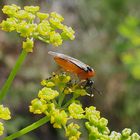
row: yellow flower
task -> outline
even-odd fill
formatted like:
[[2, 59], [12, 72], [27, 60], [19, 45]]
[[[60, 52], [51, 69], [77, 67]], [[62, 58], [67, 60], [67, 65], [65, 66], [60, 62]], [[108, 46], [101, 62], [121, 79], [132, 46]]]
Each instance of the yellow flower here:
[[36, 98], [35, 99], [31, 101], [31, 105], [29, 107], [30, 112], [33, 112], [35, 114], [41, 114], [45, 112], [47, 108], [47, 105], [45, 100]]
[[51, 90], [53, 89], [45, 87], [43, 88], [39, 91], [38, 96], [40, 98], [48, 101], [53, 99], [57, 97], [59, 94], [56, 90]]
[[0, 135], [2, 135], [4, 130], [3, 123], [0, 122]]
[[72, 123], [70, 124], [66, 127], [66, 136], [69, 137], [69, 140], [78, 140], [81, 134], [81, 132], [77, 130], [81, 127], [77, 124]]
[[63, 30], [62, 35], [67, 37], [72, 40], [74, 40], [75, 36], [74, 34], [75, 32], [72, 28], [65, 25], [64, 27], [63, 25], [63, 29], [61, 30]]
[[39, 11], [40, 7], [38, 6], [24, 6], [24, 9], [25, 11], [33, 13], [33, 14]]
[[57, 46], [61, 45], [63, 40], [62, 39], [60, 34], [54, 31], [53, 31], [49, 33], [50, 39], [50, 43], [51, 43], [55, 46]]
[[68, 116], [64, 110], [61, 111], [57, 109], [56, 110], [55, 109], [51, 115], [51, 120], [50, 120], [53, 125], [54, 128], [62, 128], [62, 126], [65, 126], [67, 122], [68, 118], [67, 119]]
[[84, 118], [84, 113], [83, 115], [84, 111], [81, 105], [74, 103], [72, 103], [68, 108], [68, 110], [70, 114], [70, 116], [76, 119], [80, 119]]
[[42, 79], [41, 84], [42, 86], [53, 87], [55, 86], [55, 83], [51, 81], [43, 80]]
[[37, 16], [41, 21], [48, 18], [49, 16], [49, 14], [40, 12], [37, 12]]
[[27, 38], [27, 39], [24, 43], [23, 41], [23, 45], [22, 48], [27, 52], [33, 52], [34, 42], [32, 39]]
[[9, 120], [11, 118], [9, 109], [7, 107], [3, 107], [3, 105], [0, 105], [0, 119]]
[[56, 19], [60, 21], [61, 22], [65, 19], [59, 14], [55, 12], [53, 12], [49, 15], [51, 15], [51, 17]]

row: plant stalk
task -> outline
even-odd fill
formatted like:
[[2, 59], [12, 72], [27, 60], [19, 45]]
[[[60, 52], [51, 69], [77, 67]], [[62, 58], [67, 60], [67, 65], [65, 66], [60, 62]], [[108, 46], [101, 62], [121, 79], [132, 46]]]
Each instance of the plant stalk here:
[[9, 76], [7, 80], [4, 85], [0, 91], [0, 100], [1, 102], [6, 95], [15, 77], [17, 73], [25, 59], [27, 55], [27, 52], [24, 50], [22, 50], [22, 51], [16, 62], [16, 63]]
[[3, 140], [12, 140], [21, 136], [35, 129], [36, 129], [49, 121], [51, 119], [47, 116], [46, 116], [42, 118], [36, 122], [30, 125], [15, 133], [10, 135], [10, 136], [5, 137]]

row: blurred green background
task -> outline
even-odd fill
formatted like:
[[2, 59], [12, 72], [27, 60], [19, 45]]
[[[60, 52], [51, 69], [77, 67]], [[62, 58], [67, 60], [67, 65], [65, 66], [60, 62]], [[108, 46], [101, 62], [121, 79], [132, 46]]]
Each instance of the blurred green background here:
[[[61, 14], [65, 19], [64, 23], [72, 27], [76, 33], [76, 37], [74, 41], [68, 41], [64, 43], [62, 47], [57, 48], [40, 42], [35, 42], [35, 47], [34, 52], [29, 54], [26, 60], [15, 79], [10, 90], [9, 89], [8, 97], [4, 100], [4, 104], [9, 107], [12, 113], [12, 119], [6, 122], [6, 130], [5, 134], [10, 134], [26, 126], [39, 119], [41, 116], [29, 113], [28, 108], [31, 100], [37, 96], [37, 92], [40, 87], [40, 81], [50, 76], [52, 72], [57, 70], [58, 68], [51, 57], [46, 53], [50, 50], [61, 52], [74, 57], [88, 64], [94, 68], [96, 72], [96, 75], [94, 79], [96, 88], [100, 90], [104, 94], [100, 95], [96, 94], [94, 98], [85, 97], [82, 101], [84, 106], [95, 105], [100, 112], [101, 110], [101, 115], [109, 120], [109, 126], [110, 130], [121, 131], [123, 128], [128, 127], [137, 132], [140, 133], [140, 1], [138, 0], [70, 0], [26, 0], [22, 1], [16, 0], [0, 0], [0, 21], [6, 18], [6, 17], [1, 10], [4, 5], [9, 4], [16, 4], [22, 7], [26, 5], [36, 5], [40, 6], [42, 12], [50, 12], [55, 11]], [[21, 46], [22, 40], [15, 32], [7, 33], [0, 30], [0, 88], [3, 85], [10, 72], [14, 65], [17, 58], [21, 51]], [[41, 140], [60, 140], [65, 139], [61, 130], [54, 130], [50, 124], [46, 124], [38, 129], [18, 139], [21, 140], [37, 140], [41, 138]], [[85, 140], [86, 138], [83, 134], [82, 139]]]

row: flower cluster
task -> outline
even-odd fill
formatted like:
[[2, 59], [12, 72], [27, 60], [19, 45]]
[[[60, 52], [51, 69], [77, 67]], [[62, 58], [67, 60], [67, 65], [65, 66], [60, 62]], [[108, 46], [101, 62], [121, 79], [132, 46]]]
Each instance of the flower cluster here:
[[[52, 123], [54, 128], [61, 128], [63, 127], [65, 129], [66, 135], [69, 139], [70, 140], [75, 140], [79, 139], [81, 132], [77, 130], [81, 127], [77, 124], [72, 123], [70, 124], [69, 125], [68, 120], [73, 119], [80, 119], [84, 118], [84, 111], [80, 103], [76, 103], [76, 98], [87, 94], [85, 90], [83, 95], [83, 91], [84, 89], [80, 86], [73, 84], [72, 84], [70, 76], [65, 74], [66, 73], [64, 73], [57, 75], [53, 74], [52, 77], [49, 78], [45, 80], [42, 80], [41, 84], [43, 87], [38, 93], [38, 98], [36, 98], [31, 101], [31, 105], [29, 107], [30, 112], [34, 113], [35, 114], [42, 114], [42, 113], [50, 117], [50, 123]], [[68, 100], [67, 97], [70, 93], [72, 96], [72, 98]], [[81, 90], [81, 94], [80, 96], [80, 92]]]
[[111, 133], [109, 136], [109, 140], [140, 140], [140, 136], [136, 133], [132, 133], [131, 135], [131, 132], [132, 130], [128, 128], [125, 128], [124, 131], [123, 129], [121, 133], [113, 131]]
[[[11, 118], [9, 109], [8, 108], [3, 106], [4, 105], [0, 105], [0, 119], [7, 120], [9, 120]], [[4, 130], [4, 127], [2, 122], [0, 122], [0, 135], [2, 135]]]
[[32, 52], [34, 46], [33, 39], [38, 39], [44, 42], [51, 44], [55, 46], [59, 46], [62, 45], [63, 40], [67, 40], [68, 39], [72, 40], [75, 38], [74, 33], [75, 33], [73, 29], [63, 24], [64, 19], [62, 16], [55, 12], [49, 13], [51, 14], [39, 12], [39, 7], [37, 6], [25, 6], [24, 9], [22, 9], [18, 6], [14, 4], [11, 5], [5, 5], [2, 10], [3, 12], [4, 13], [8, 15], [8, 18], [0, 23], [0, 28], [1, 26], [2, 30], [9, 32], [14, 31], [18, 32], [20, 35], [21, 36], [25, 38], [25, 40], [23, 43], [23, 49], [28, 52]]
[[[70, 76], [65, 74], [66, 73], [64, 73], [57, 75], [53, 74], [53, 76], [47, 79], [42, 81], [41, 84], [43, 87], [38, 93], [38, 98], [34, 99], [31, 101], [31, 105], [29, 106], [30, 112], [34, 113], [35, 114], [42, 114], [42, 113], [46, 115], [50, 118], [50, 123], [54, 125], [52, 126], [55, 128], [64, 128], [65, 132], [65, 136], [70, 140], [78, 140], [82, 134], [79, 129], [80, 129], [80, 125], [76, 123], [71, 122], [69, 124], [69, 120], [77, 119], [76, 120], [82, 119], [86, 120], [85, 125], [89, 135], [89, 140], [124, 140], [122, 139], [129, 140], [139, 140], [140, 136], [136, 133], [131, 134], [131, 130], [129, 129], [124, 129], [121, 134], [114, 131], [110, 133], [110, 131], [108, 127], [107, 128], [108, 120], [100, 116], [100, 112], [96, 110], [97, 109], [93, 106], [87, 107], [84, 109], [81, 104], [78, 100], [77, 98], [80, 96], [89, 95], [86, 91], [83, 86], [82, 86], [78, 83], [73, 84]], [[71, 98], [66, 99], [68, 98], [70, 93]]]
[[101, 118], [100, 116], [100, 112], [96, 110], [96, 108], [92, 106], [90, 107], [85, 109], [85, 113], [87, 121], [88, 120], [85, 124], [86, 127], [89, 132], [89, 138], [90, 140], [97, 139], [101, 139], [108, 140], [109, 136], [108, 135], [110, 132], [107, 126], [108, 122], [108, 120], [104, 118]]

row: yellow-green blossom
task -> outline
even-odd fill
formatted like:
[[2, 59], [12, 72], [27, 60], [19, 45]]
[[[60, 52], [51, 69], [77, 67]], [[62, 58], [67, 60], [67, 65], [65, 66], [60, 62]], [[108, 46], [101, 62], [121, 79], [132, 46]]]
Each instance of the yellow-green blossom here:
[[8, 108], [3, 106], [4, 105], [0, 105], [0, 119], [8, 120], [12, 117], [10, 116], [11, 114]]
[[5, 5], [2, 10], [3, 12], [4, 13], [10, 16], [14, 16], [16, 12], [20, 9], [20, 7], [14, 4], [10, 5]]
[[50, 82], [52, 81], [46, 83], [47, 88], [48, 87], [54, 87], [55, 86], [54, 82]]
[[21, 10], [17, 11], [17, 13], [15, 15], [16, 18], [21, 19], [26, 19], [28, 16], [28, 12], [24, 10]]
[[47, 103], [47, 110], [44, 112], [47, 116], [51, 116], [54, 111], [56, 110], [55, 105], [54, 103]]
[[37, 28], [37, 32], [38, 31], [40, 35], [46, 35], [44, 36], [48, 35], [49, 35], [49, 34], [52, 29], [50, 26], [50, 24], [47, 20], [43, 20], [42, 22], [38, 24]]
[[38, 96], [40, 98], [48, 101], [53, 99], [57, 97], [59, 94], [56, 90], [51, 90], [53, 89], [45, 87], [43, 88], [39, 91]]
[[0, 137], [3, 133], [4, 129], [3, 123], [0, 122]]
[[47, 80], [42, 80], [41, 83], [42, 86], [46, 86], [47, 82]]
[[114, 131], [112, 131], [109, 137], [110, 139], [111, 140], [121, 140], [121, 133], [118, 133]]
[[59, 19], [55, 18], [50, 18], [49, 20], [51, 24], [51, 26], [57, 29], [63, 29], [63, 25], [60, 21]]
[[24, 6], [24, 9], [25, 11], [33, 13], [33, 14], [39, 11], [40, 7], [38, 6]]
[[125, 128], [122, 132], [122, 136], [127, 137], [129, 137], [132, 131], [131, 129], [127, 128]]
[[55, 12], [51, 12], [51, 14], [50, 14], [52, 18], [54, 18], [60, 21], [61, 22], [65, 19], [59, 14]]
[[16, 20], [13, 18], [7, 18], [7, 20], [3, 20], [1, 24], [0, 22], [0, 26], [2, 27], [2, 30], [10, 32], [16, 29], [16, 24], [17, 26]]
[[67, 122], [68, 118], [68, 117], [67, 113], [63, 110], [61, 111], [57, 109], [56, 110], [55, 109], [51, 115], [51, 120], [50, 120], [53, 125], [54, 128], [62, 128], [62, 126], [65, 126]]
[[[75, 86], [78, 84], [76, 83], [73, 84], [70, 80], [71, 78], [67, 75], [63, 73], [58, 75], [54, 74], [49, 78], [41, 82], [41, 85], [43, 85], [43, 87], [39, 92], [38, 97], [41, 99], [35, 99], [31, 102], [30, 111], [34, 113], [35, 114], [40, 114], [42, 113], [49, 117], [50, 121], [54, 128], [64, 128], [66, 132], [66, 137], [70, 140], [78, 140], [80, 137], [81, 132], [78, 130], [80, 127], [79, 125], [72, 123], [68, 125], [67, 124], [68, 120], [72, 119], [71, 122], [75, 119], [83, 119], [87, 122], [85, 122], [85, 126], [88, 132], [88, 140], [140, 140], [140, 136], [136, 133], [131, 134], [131, 129], [126, 128], [121, 132], [123, 133], [111, 132], [110, 134], [110, 131], [108, 127], [107, 128], [108, 120], [102, 117], [100, 117], [100, 112], [96, 110], [95, 106], [86, 107], [85, 110], [82, 108], [82, 105], [80, 105], [80, 100], [79, 103], [77, 98], [75, 98], [85, 94], [84, 88], [79, 86]], [[74, 98], [76, 99], [72, 98], [68, 100], [64, 101], [64, 98], [67, 96], [68, 92], [72, 92], [77, 95], [79, 95]], [[62, 108], [59, 104], [60, 98], [62, 102]], [[57, 96], [61, 96], [57, 98], [56, 99]], [[58, 90], [53, 90], [56, 89]]]
[[[2, 8], [3, 12], [8, 15], [8, 18], [0, 23], [0, 28], [1, 26], [2, 30], [10, 32], [15, 30], [15, 31], [19, 33], [21, 37], [27, 38], [37, 39], [43, 41], [43, 42], [51, 44], [55, 46], [59, 46], [62, 45], [63, 40], [66, 39], [74, 39], [74, 33], [71, 27], [67, 27], [66, 25], [62, 24], [62, 22], [64, 19], [63, 17], [55, 12], [49, 13], [51, 14], [39, 12], [39, 6], [25, 6], [24, 9], [20, 10], [20, 6], [19, 8], [18, 6], [13, 4], [14, 5], [7, 5]], [[26, 51], [28, 52], [32, 52], [32, 48], [28, 50]], [[38, 18], [41, 20], [36, 20], [36, 18]], [[24, 42], [23, 44], [25, 45], [26, 46]]]
[[28, 13], [27, 19], [29, 22], [33, 22], [33, 20], [34, 20], [36, 16], [34, 14], [30, 13]]
[[[8, 108], [3, 106], [4, 105], [0, 105], [0, 119], [8, 120], [11, 119], [11, 114]], [[2, 135], [4, 130], [3, 122], [2, 124], [0, 121], [0, 135]]]
[[40, 12], [37, 12], [37, 16], [41, 21], [48, 18], [49, 16], [49, 14]]
[[63, 25], [63, 30], [62, 34], [63, 38], [67, 38], [65, 39], [70, 38], [72, 40], [74, 40], [75, 36], [74, 34], [75, 32], [72, 28], [65, 25], [64, 27]]
[[102, 117], [103, 118], [99, 119], [98, 127], [99, 126], [101, 128], [103, 128], [107, 126], [108, 122], [108, 120]]
[[31, 101], [31, 105], [29, 107], [30, 112], [33, 112], [35, 114], [41, 114], [45, 112], [47, 108], [47, 105], [45, 100], [36, 98], [35, 99]]
[[41, 82], [42, 87], [43, 86], [50, 87], [54, 87], [55, 85], [55, 83], [51, 81], [43, 80]]
[[68, 83], [69, 83], [71, 79], [72, 78], [64, 73], [62, 73], [58, 75], [54, 75], [52, 78], [52, 79], [56, 85], [57, 84], [60, 85], [60, 84], [64, 86]]
[[71, 79], [69, 75], [68, 77], [65, 73], [60, 75], [59, 76], [59, 80], [63, 83], [68, 83]]
[[53, 31], [49, 33], [50, 41], [50, 43], [54, 45], [54, 46], [58, 46], [62, 44], [63, 41], [61, 35], [58, 33], [54, 31]]
[[33, 51], [34, 43], [32, 39], [27, 38], [27, 39], [24, 43], [23, 41], [23, 46], [22, 46], [25, 51], [28, 52], [32, 52]]
[[18, 33], [21, 33], [19, 34], [23, 37], [27, 37], [32, 36], [34, 31], [35, 31], [36, 27], [36, 25], [34, 24], [30, 24], [24, 21], [22, 22], [18, 24], [17, 23], [16, 29]]
[[91, 118], [92, 120], [92, 116], [94, 116], [98, 119], [100, 119], [100, 112], [96, 110], [97, 109], [93, 106], [89, 106], [91, 107], [86, 107], [85, 109], [86, 115], [85, 113], [86, 118], [90, 120]]
[[88, 122], [86, 122], [85, 125], [89, 132], [89, 138], [90, 140], [93, 139], [99, 139], [100, 137], [100, 133], [98, 129], [98, 128], [93, 125], [92, 125]]
[[136, 133], [133, 133], [131, 136], [131, 140], [140, 140], [140, 136]]
[[77, 124], [72, 123], [70, 124], [66, 127], [66, 137], [70, 138], [68, 139], [71, 140], [78, 140], [80, 138], [81, 132], [77, 130], [81, 127]]
[[76, 119], [80, 119], [84, 118], [84, 113], [83, 115], [84, 111], [81, 105], [74, 103], [72, 103], [68, 108], [68, 110], [70, 114], [70, 116]]

